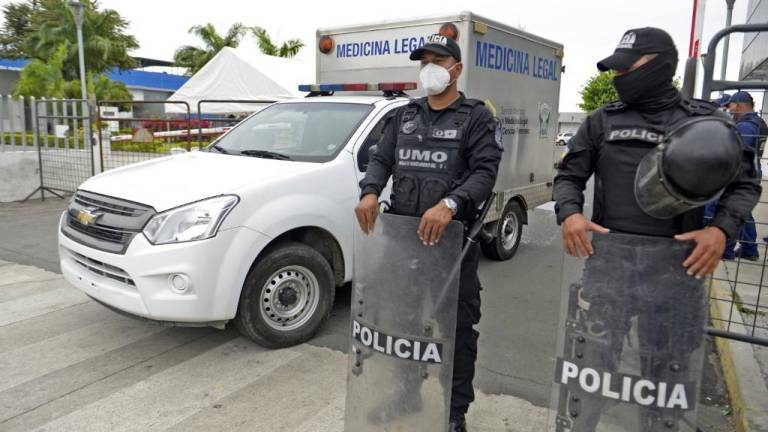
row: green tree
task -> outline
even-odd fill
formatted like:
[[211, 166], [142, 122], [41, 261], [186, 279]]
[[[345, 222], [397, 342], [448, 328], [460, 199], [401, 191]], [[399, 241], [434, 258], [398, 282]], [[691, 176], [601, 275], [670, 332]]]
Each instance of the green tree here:
[[601, 72], [589, 78], [587, 82], [582, 88], [579, 93], [582, 98], [582, 102], [578, 106], [585, 112], [590, 113], [604, 105], [619, 99], [618, 94], [613, 84], [614, 73], [610, 71], [606, 72]]
[[[85, 5], [84, 12], [83, 34], [86, 69], [97, 74], [114, 67], [125, 69], [133, 67], [136, 63], [129, 55], [130, 51], [139, 47], [135, 37], [126, 33], [129, 23], [120, 16], [118, 12], [110, 9], [99, 10], [99, 3], [94, 0], [82, 0]], [[76, 27], [73, 13], [66, 0], [41, 0], [39, 8], [32, 13], [30, 30], [21, 46], [21, 52], [25, 57], [43, 60], [49, 59], [58, 48], [64, 44], [68, 48], [62, 67], [64, 79], [71, 80], [79, 77], [79, 64]]]
[[[80, 84], [80, 80], [65, 80], [62, 71], [62, 67], [68, 51], [67, 42], [58, 48], [47, 62], [37, 59], [32, 60], [21, 72], [19, 80], [14, 91], [14, 96], [32, 96], [36, 97], [80, 99], [82, 97]], [[106, 75], [101, 74], [95, 75], [88, 73], [87, 90], [89, 99], [96, 100], [132, 100], [132, 96], [124, 83], [110, 80]]]
[[21, 71], [19, 80], [16, 85], [14, 92], [14, 96], [32, 96], [36, 97], [61, 98], [65, 97], [67, 85], [62, 73], [62, 68], [68, 49], [67, 45], [62, 43], [47, 62], [39, 59], [34, 59]]
[[[86, 85], [86, 89], [89, 99], [94, 100], [132, 100], [132, 95], [124, 83], [117, 81], [110, 80], [106, 75], [101, 74], [95, 75], [89, 73]], [[80, 84], [80, 80], [72, 80], [65, 83], [65, 97], [73, 99], [80, 99], [82, 96]]]
[[230, 27], [225, 35], [219, 34], [211, 23], [194, 26], [188, 32], [195, 35], [203, 42], [203, 47], [186, 45], [177, 49], [174, 55], [174, 61], [176, 65], [187, 68], [190, 75], [196, 73], [222, 49], [226, 47], [235, 48], [239, 46], [240, 42], [247, 32], [247, 28], [242, 23], [235, 23]]
[[2, 28], [0, 28], [0, 56], [7, 58], [15, 58], [22, 57], [21, 46], [23, 42], [30, 32], [31, 26], [31, 20], [33, 12], [39, 9], [39, 0], [26, 0], [15, 3], [9, 3], [2, 6], [2, 12], [4, 18]]
[[296, 56], [298, 53], [305, 45], [300, 39], [290, 39], [278, 45], [278, 43], [273, 41], [266, 31], [266, 30], [260, 27], [252, 27], [252, 32], [262, 53], [273, 56], [288, 58]]

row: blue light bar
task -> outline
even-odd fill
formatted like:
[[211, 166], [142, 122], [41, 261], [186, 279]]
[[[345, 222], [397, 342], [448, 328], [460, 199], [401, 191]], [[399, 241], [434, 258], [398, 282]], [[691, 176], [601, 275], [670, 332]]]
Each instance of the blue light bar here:
[[344, 91], [344, 85], [342, 84], [320, 84], [320, 91], [327, 92]]

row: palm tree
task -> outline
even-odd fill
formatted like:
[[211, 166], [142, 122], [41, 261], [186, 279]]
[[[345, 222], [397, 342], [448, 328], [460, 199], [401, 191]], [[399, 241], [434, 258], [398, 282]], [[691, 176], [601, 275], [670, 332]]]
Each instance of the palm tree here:
[[[30, 20], [29, 31], [22, 44], [21, 53], [25, 57], [48, 61], [63, 44], [67, 49], [62, 67], [63, 77], [68, 80], [79, 78], [78, 55], [76, 28], [72, 11], [65, 0], [41, 0], [38, 9], [33, 9]], [[99, 10], [97, 0], [84, 0], [85, 8], [84, 14], [83, 33], [86, 69], [95, 73], [101, 73], [113, 67], [127, 69], [134, 66], [135, 62], [128, 53], [139, 46], [133, 35], [125, 34], [129, 23], [120, 16], [118, 12], [110, 9]]]
[[267, 55], [289, 58], [297, 55], [301, 48], [302, 48], [306, 45], [299, 39], [291, 39], [284, 42], [279, 46], [271, 39], [266, 30], [260, 27], [253, 27], [251, 30], [257, 41], [259, 47], [262, 52]]
[[205, 44], [203, 48], [189, 45], [183, 46], [176, 50], [174, 57], [174, 62], [179, 66], [188, 68], [188, 74], [193, 74], [197, 72], [221, 50], [226, 47], [236, 48], [247, 32], [247, 28], [242, 23], [236, 23], [232, 25], [224, 36], [220, 35], [211, 23], [194, 26], [188, 32], [195, 35]]

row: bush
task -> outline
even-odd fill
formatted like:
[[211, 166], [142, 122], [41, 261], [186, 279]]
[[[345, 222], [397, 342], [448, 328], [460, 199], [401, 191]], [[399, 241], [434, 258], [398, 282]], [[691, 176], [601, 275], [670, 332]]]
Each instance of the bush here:
[[172, 148], [191, 149], [195, 149], [204, 147], [208, 145], [208, 142], [203, 142], [199, 147], [196, 141], [190, 143], [184, 142], [166, 143], [159, 141], [149, 143], [128, 141], [112, 142], [111, 145], [111, 150], [114, 151], [139, 152], [148, 153], [168, 153]]

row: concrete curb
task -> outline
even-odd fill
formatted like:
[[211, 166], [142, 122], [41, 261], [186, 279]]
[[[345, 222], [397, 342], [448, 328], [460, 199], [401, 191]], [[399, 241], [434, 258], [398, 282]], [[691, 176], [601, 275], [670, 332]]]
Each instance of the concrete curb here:
[[[752, 345], [723, 338], [715, 338], [716, 345], [719, 353], [724, 374], [727, 389], [731, 399], [734, 421], [739, 432], [768, 432], [768, 390], [762, 377], [760, 369], [755, 357]], [[724, 281], [714, 281], [711, 288], [711, 298], [724, 300], [715, 300], [710, 302], [710, 308], [714, 327], [720, 329], [743, 334], [747, 333], [740, 314], [737, 310], [731, 311], [731, 305], [723, 299], [731, 298], [731, 291]]]

